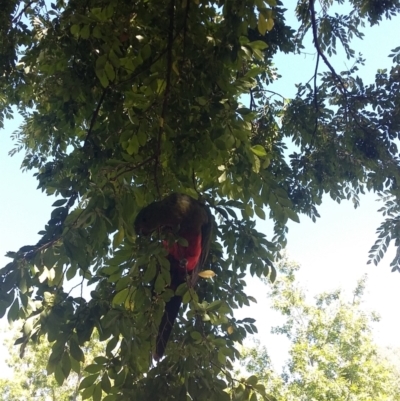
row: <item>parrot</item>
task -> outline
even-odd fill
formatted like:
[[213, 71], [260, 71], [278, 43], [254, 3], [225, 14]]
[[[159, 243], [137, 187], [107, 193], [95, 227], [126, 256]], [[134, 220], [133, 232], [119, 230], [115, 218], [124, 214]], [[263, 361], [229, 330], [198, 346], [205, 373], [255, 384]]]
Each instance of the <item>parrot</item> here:
[[[163, 244], [168, 251], [167, 259], [169, 260], [171, 280], [170, 288], [175, 291], [178, 286], [186, 281], [187, 274], [191, 276], [190, 280], [192, 285], [196, 283], [199, 271], [206, 261], [210, 246], [213, 220], [212, 215], [208, 207], [199, 201], [187, 195], [179, 193], [173, 193], [160, 201], [156, 201], [143, 208], [138, 214], [134, 223], [136, 234], [148, 235], [158, 229], [165, 231], [170, 230], [177, 232], [179, 237], [184, 238], [187, 242], [187, 247], [176, 242], [171, 245], [164, 239]], [[156, 339], [156, 347], [153, 357], [157, 361], [162, 358], [182, 302], [182, 296], [175, 295], [166, 303]]]

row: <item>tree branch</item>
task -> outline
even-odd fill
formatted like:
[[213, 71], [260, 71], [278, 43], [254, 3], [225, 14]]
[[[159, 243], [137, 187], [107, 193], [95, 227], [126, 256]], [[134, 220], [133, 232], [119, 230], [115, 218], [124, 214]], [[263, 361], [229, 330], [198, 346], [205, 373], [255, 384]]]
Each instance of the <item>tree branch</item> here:
[[84, 149], [87, 146], [92, 133], [93, 128], [98, 116], [100, 109], [105, 97], [107, 90], [107, 88], [104, 88], [101, 96], [99, 100], [96, 108], [92, 116], [90, 124], [85, 140], [83, 147]]
[[318, 39], [317, 26], [316, 19], [315, 10], [314, 6], [315, 0], [309, 0], [309, 9], [311, 18], [311, 22], [314, 44], [318, 54], [322, 59], [340, 85], [339, 88], [343, 95], [347, 93], [345, 85], [341, 77], [337, 74], [335, 70], [323, 52], [320, 46]]
[[24, 8], [13, 18], [11, 22], [14, 23], [18, 21], [26, 11], [33, 3], [37, 2], [37, 0], [33, 0], [33, 1], [28, 2]]
[[126, 169], [120, 172], [114, 177], [112, 179], [113, 181], [120, 177], [122, 175], [126, 173], [134, 170], [148, 163], [154, 159], [154, 157], [151, 157], [142, 162]]
[[157, 171], [160, 163], [159, 162], [161, 151], [161, 146], [162, 134], [164, 130], [164, 125], [165, 119], [168, 103], [168, 98], [170, 91], [171, 84], [172, 62], [172, 53], [174, 38], [174, 30], [175, 8], [175, 0], [171, 0], [169, 10], [169, 23], [168, 34], [167, 57], [166, 86], [165, 89], [160, 118], [156, 152], [155, 158], [154, 173], [155, 182], [157, 189], [158, 194], [160, 195], [160, 189], [158, 184]]

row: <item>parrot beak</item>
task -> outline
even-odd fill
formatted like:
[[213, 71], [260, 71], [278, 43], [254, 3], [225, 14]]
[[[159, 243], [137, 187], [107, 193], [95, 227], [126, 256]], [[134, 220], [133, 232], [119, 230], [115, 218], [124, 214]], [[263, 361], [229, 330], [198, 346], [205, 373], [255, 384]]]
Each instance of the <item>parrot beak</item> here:
[[187, 259], [183, 259], [179, 260], [179, 266], [184, 269], [188, 268], [187, 267], [188, 262]]
[[146, 236], [151, 234], [151, 231], [149, 230], [144, 229], [146, 228], [140, 227], [135, 227], [135, 231], [137, 235], [141, 235]]

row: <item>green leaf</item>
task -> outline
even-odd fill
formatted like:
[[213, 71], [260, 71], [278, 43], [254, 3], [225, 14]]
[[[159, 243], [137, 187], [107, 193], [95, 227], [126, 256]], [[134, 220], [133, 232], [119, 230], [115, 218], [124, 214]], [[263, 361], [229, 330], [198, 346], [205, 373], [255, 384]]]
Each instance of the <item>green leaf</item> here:
[[221, 300], [217, 300], [213, 302], [208, 305], [207, 310], [208, 311], [215, 311], [219, 309], [222, 305], [222, 301]]
[[189, 291], [187, 283], [186, 282], [179, 285], [175, 292], [176, 295], [182, 296]]
[[80, 390], [91, 387], [94, 384], [98, 377], [98, 374], [94, 374], [83, 378], [79, 386], [79, 390]]
[[92, 397], [93, 399], [93, 401], [101, 401], [102, 395], [102, 391], [101, 384], [99, 383], [97, 383], [94, 389]]
[[19, 315], [19, 303], [18, 298], [15, 298], [15, 299], [8, 312], [7, 316], [9, 324], [18, 319]]
[[66, 380], [69, 376], [71, 369], [71, 360], [69, 356], [68, 352], [64, 352], [61, 361], [61, 366], [63, 375]]
[[178, 244], [184, 247], [188, 247], [188, 242], [185, 238], [181, 237], [179, 237], [178, 240]]
[[218, 360], [220, 364], [221, 362], [221, 365], [225, 365], [226, 363], [226, 357], [222, 351], [220, 349], [218, 352]]
[[56, 201], [51, 205], [54, 207], [58, 207], [64, 205], [66, 202], [67, 204], [67, 199], [60, 199]]
[[112, 387], [110, 380], [107, 374], [106, 373], [102, 376], [101, 383], [101, 387], [104, 392], [109, 393], [111, 391]]
[[121, 369], [117, 375], [117, 376], [114, 381], [114, 385], [117, 387], [119, 387], [123, 385], [125, 381], [126, 377], [126, 373], [125, 369]]
[[128, 288], [124, 288], [124, 289], [116, 293], [114, 297], [113, 296], [112, 304], [115, 305], [120, 305], [124, 303], [125, 302], [127, 298], [129, 293], [129, 289]]
[[268, 23], [263, 14], [260, 11], [258, 21], [258, 30], [261, 35], [265, 35], [265, 34], [268, 29]]
[[188, 304], [192, 299], [192, 297], [190, 291], [188, 290], [189, 291], [185, 292], [182, 298], [182, 303], [184, 304]]
[[82, 400], [88, 399], [88, 398], [92, 397], [95, 387], [95, 385], [93, 385], [89, 387], [84, 389], [81, 393]]
[[118, 337], [114, 337], [107, 343], [106, 350], [106, 354], [109, 356], [116, 347], [119, 341], [119, 339]]
[[115, 73], [114, 68], [111, 63], [110, 63], [107, 61], [104, 68], [106, 75], [109, 81], [114, 81], [115, 77]]
[[238, 113], [242, 115], [246, 115], [252, 112], [251, 111], [251, 110], [247, 108], [239, 108], [235, 111]]
[[253, 375], [249, 377], [248, 377], [246, 381], [249, 385], [253, 386], [257, 384], [258, 380], [258, 377], [254, 375]]
[[101, 85], [105, 88], [107, 88], [109, 85], [109, 81], [107, 77], [106, 73], [104, 69], [96, 69], [95, 74], [96, 72], [96, 75], [100, 81]]
[[151, 55], [151, 48], [149, 44], [147, 44], [142, 48], [141, 53], [142, 59], [144, 60], [148, 59]]
[[114, 68], [119, 68], [121, 63], [119, 58], [113, 50], [111, 49], [108, 56], [111, 63]]
[[199, 105], [204, 106], [207, 104], [207, 98], [203, 97], [197, 97], [196, 100]]
[[112, 394], [111, 394], [107, 395], [107, 396], [103, 398], [103, 401], [115, 401], [117, 396], [118, 395]]
[[275, 268], [272, 265], [270, 277], [270, 280], [273, 284], [275, 281], [277, 276], [277, 272]]
[[133, 136], [129, 141], [127, 149], [126, 149], [129, 155], [132, 155], [138, 153], [140, 145], [139, 144], [138, 138], [137, 136]]
[[102, 33], [99, 27], [100, 26], [95, 26], [92, 31], [92, 35], [93, 37], [98, 39], [102, 38]]
[[154, 286], [154, 291], [157, 293], [161, 293], [164, 289], [166, 284], [164, 279], [160, 273], [156, 278]]
[[80, 31], [80, 35], [82, 39], [88, 39], [90, 35], [90, 26], [88, 25], [84, 25]]
[[143, 278], [143, 282], [148, 283], [152, 281], [155, 277], [157, 273], [157, 266], [154, 260], [152, 260], [147, 267], [144, 273]]
[[266, 151], [264, 147], [260, 145], [256, 145], [250, 148], [253, 153], [257, 156], [259, 157], [263, 157], [267, 156], [267, 155]]
[[5, 313], [7, 310], [9, 306], [9, 303], [6, 301], [4, 301], [0, 300], [0, 318], [2, 318], [5, 314]]
[[266, 217], [264, 210], [256, 205], [254, 205], [254, 210], [257, 216], [265, 221]]
[[71, 365], [71, 369], [78, 374], [80, 374], [81, 370], [81, 367], [80, 362], [73, 358], [70, 358]]
[[259, 40], [248, 43], [250, 44], [249, 45], [249, 46], [254, 49], [265, 50], [268, 46], [268, 44], [266, 42]]
[[64, 374], [61, 366], [59, 365], [58, 364], [55, 368], [54, 375], [57, 382], [60, 387], [64, 382]]
[[32, 330], [34, 321], [33, 318], [30, 318], [29, 320], [28, 318], [23, 326], [23, 334], [25, 337], [29, 336]]
[[96, 364], [92, 364], [85, 367], [85, 371], [89, 373], [96, 373], [100, 372], [103, 368], [103, 365]]
[[125, 236], [125, 232], [123, 227], [121, 226], [117, 232], [115, 234], [113, 240], [113, 248], [116, 249], [122, 242]]
[[128, 287], [132, 282], [132, 278], [130, 276], [126, 276], [121, 278], [116, 282], [116, 286], [115, 288], [117, 292], [121, 291], [123, 289]]
[[198, 341], [201, 341], [202, 339], [202, 337], [200, 333], [196, 331], [192, 331], [191, 333], [190, 331], [190, 335], [194, 340]]
[[113, 17], [114, 13], [114, 6], [111, 2], [111, 4], [108, 4], [103, 11], [105, 19], [111, 19]]
[[300, 220], [297, 214], [292, 209], [286, 208], [285, 207], [285, 212], [291, 220], [295, 222], [300, 223]]
[[82, 362], [84, 362], [85, 357], [83, 352], [74, 338], [71, 338], [70, 342], [69, 343], [70, 349], [70, 353], [73, 358], [77, 361]]
[[66, 272], [66, 276], [67, 280], [70, 280], [76, 276], [77, 270], [77, 265], [75, 264], [71, 264], [69, 268], [68, 268]]
[[79, 24], [73, 24], [70, 29], [70, 30], [73, 35], [78, 36], [80, 31], [80, 27]]
[[256, 392], [252, 392], [251, 396], [249, 400], [250, 401], [256, 401], [258, 400]]

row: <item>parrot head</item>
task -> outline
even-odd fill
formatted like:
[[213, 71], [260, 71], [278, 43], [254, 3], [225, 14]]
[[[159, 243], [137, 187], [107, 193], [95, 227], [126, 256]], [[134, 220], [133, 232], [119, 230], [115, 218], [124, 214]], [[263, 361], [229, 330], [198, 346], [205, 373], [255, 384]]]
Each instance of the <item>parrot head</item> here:
[[139, 212], [135, 220], [134, 226], [137, 234], [148, 235], [160, 228], [169, 228], [173, 230], [186, 226], [193, 227], [198, 231], [202, 225], [207, 224], [209, 219], [207, 213], [202, 205], [194, 199], [186, 195], [177, 193], [173, 193], [162, 200], [151, 203]]
[[148, 235], [160, 228], [169, 228], [173, 229], [179, 226], [182, 217], [178, 213], [176, 205], [177, 205], [176, 200], [180, 194], [172, 194], [161, 201], [157, 201], [150, 204], [140, 211], [137, 216], [134, 223], [134, 227], [137, 234]]

